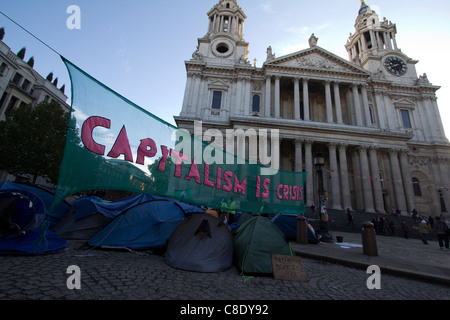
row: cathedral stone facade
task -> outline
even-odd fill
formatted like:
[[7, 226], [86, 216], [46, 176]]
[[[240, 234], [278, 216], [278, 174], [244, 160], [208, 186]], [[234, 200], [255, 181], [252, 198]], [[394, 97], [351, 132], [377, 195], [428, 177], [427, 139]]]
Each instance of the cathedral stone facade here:
[[346, 60], [320, 47], [316, 35], [311, 36], [308, 49], [277, 57], [268, 46], [266, 60], [260, 69], [248, 61], [248, 44], [243, 37], [245, 13], [235, 0], [221, 0], [207, 13], [208, 30], [206, 35], [198, 40], [198, 46], [191, 59], [185, 62], [187, 73], [186, 89], [181, 113], [175, 119], [179, 127], [194, 132], [194, 124], [201, 120], [203, 130], [216, 129], [223, 131], [227, 129], [279, 129], [280, 170], [308, 172], [305, 188], [307, 206], [319, 202], [317, 169], [313, 161], [318, 153], [324, 156], [323, 181], [327, 196], [327, 207], [334, 209], [350, 209], [375, 213], [386, 213], [399, 210], [404, 214], [412, 213], [414, 207], [421, 215], [440, 215], [450, 207], [450, 144], [445, 134], [437, 103], [436, 93], [440, 87], [431, 84], [426, 75], [417, 75], [415, 65], [419, 62], [403, 54], [396, 41], [396, 25], [387, 20], [380, 20], [378, 14], [363, 2], [356, 18], [355, 29], [345, 45], [350, 58]]

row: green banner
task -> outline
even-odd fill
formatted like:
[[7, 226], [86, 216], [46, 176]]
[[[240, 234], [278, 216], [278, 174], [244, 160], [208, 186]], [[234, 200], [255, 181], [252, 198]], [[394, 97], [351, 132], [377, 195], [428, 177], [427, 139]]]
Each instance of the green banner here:
[[80, 192], [98, 190], [120, 190], [164, 196], [198, 205], [219, 209], [225, 209], [245, 212], [301, 214], [305, 212], [304, 197], [304, 185], [306, 173], [285, 172], [271, 169], [228, 153], [189, 134], [186, 130], [178, 129], [138, 106], [107, 87], [64, 58], [62, 58], [69, 72], [72, 85], [72, 105], [66, 144], [54, 205], [66, 197]]

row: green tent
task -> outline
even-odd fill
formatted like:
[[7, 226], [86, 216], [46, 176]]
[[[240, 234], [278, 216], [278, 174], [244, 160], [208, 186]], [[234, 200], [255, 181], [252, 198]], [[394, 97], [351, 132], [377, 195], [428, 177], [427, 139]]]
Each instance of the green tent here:
[[254, 274], [273, 274], [271, 256], [273, 254], [293, 256], [290, 245], [279, 228], [268, 219], [261, 216], [256, 216], [245, 222], [237, 229], [234, 232], [234, 261], [243, 274], [247, 275]]

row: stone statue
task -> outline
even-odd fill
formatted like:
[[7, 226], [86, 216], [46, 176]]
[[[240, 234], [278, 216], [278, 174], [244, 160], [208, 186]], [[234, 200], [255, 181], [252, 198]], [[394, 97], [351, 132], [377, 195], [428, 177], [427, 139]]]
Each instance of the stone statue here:
[[309, 43], [310, 47], [315, 47], [317, 44], [319, 39], [316, 36], [315, 38], [314, 32], [309, 39]]
[[272, 53], [272, 48], [270, 45], [267, 49], [267, 59], [266, 59], [267, 61], [275, 59], [275, 55], [276, 54]]

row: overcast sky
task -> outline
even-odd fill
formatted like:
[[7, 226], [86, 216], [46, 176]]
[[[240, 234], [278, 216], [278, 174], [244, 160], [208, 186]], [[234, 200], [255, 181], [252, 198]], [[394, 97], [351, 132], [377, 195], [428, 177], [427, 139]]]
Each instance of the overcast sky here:
[[[61, 54], [97, 79], [135, 103], [173, 124], [173, 116], [180, 114], [187, 75], [183, 61], [190, 59], [197, 46], [197, 38], [205, 36], [208, 25], [207, 13], [219, 0], [173, 0], [169, 1], [151, 0], [41, 0], [2, 0], [0, 10], [37, 36]], [[245, 39], [250, 45], [249, 60], [257, 59], [257, 66], [261, 67], [266, 58], [266, 48], [271, 45], [277, 57], [308, 48], [308, 39], [313, 32], [319, 39], [318, 45], [348, 60], [344, 45], [347, 41], [350, 32], [354, 33], [354, 23], [361, 5], [360, 0], [323, 0], [319, 1], [281, 0], [237, 0], [248, 17], [244, 26]], [[450, 0], [396, 0], [369, 0], [365, 2], [381, 16], [397, 24], [397, 42], [403, 53], [420, 62], [416, 65], [418, 76], [427, 73], [429, 81], [442, 87], [437, 93], [439, 106], [446, 133], [450, 139], [450, 64], [448, 60], [450, 49]], [[35, 59], [35, 69], [45, 78], [50, 71], [59, 79], [59, 86], [66, 84], [66, 94], [70, 95], [70, 81], [64, 65], [57, 55], [0, 14], [0, 27], [4, 27], [6, 32], [4, 42], [16, 53], [23, 47], [27, 47], [26, 62], [33, 55]], [[72, 4], [81, 8], [81, 29], [69, 30], [66, 25], [69, 15], [66, 10]]]

